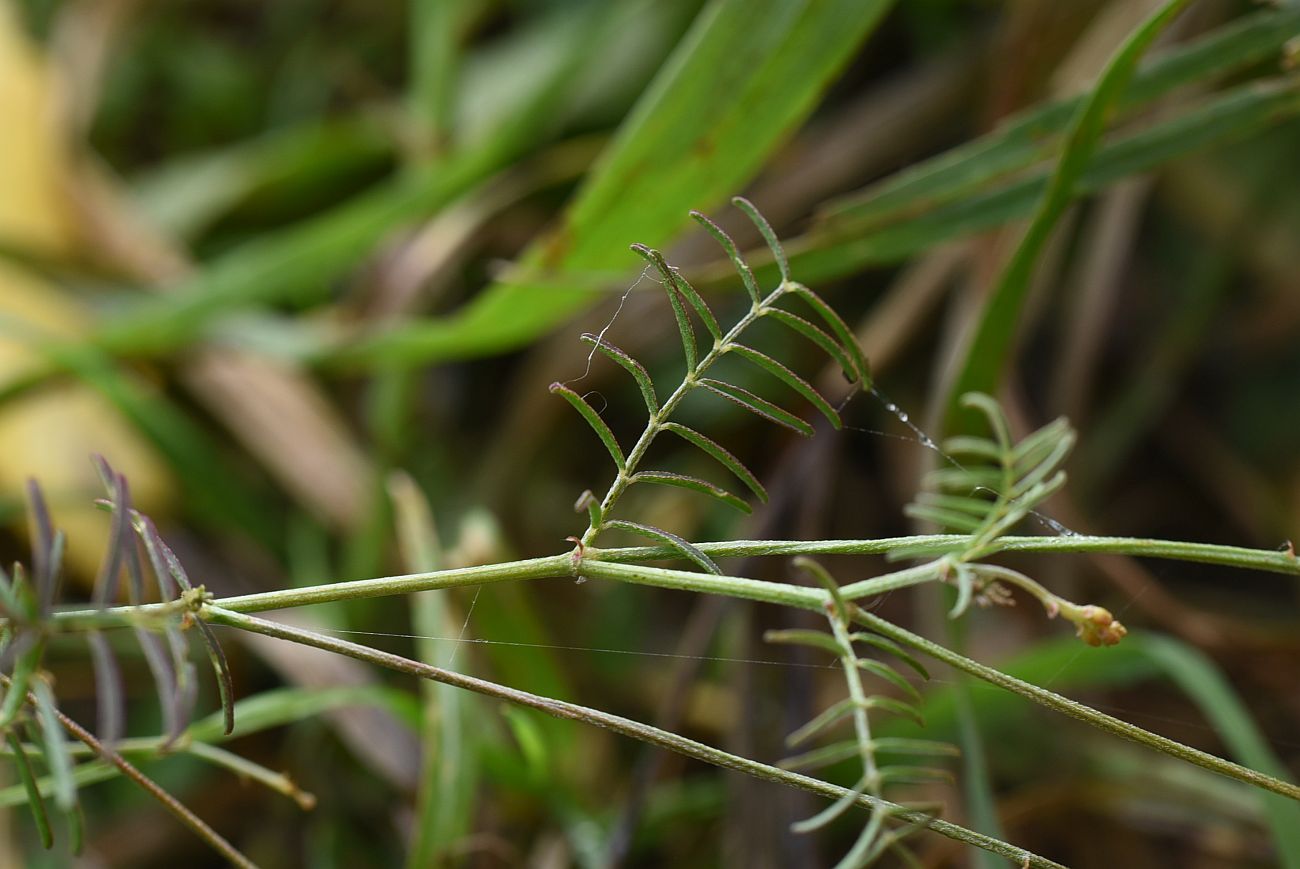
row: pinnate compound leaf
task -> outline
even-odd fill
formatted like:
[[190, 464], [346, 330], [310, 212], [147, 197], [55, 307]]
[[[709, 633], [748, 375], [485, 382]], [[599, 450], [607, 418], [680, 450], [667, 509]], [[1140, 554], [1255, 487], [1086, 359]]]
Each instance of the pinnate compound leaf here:
[[727, 347], [727, 351], [740, 357], [763, 369], [786, 384], [805, 398], [820, 412], [827, 418], [834, 428], [839, 429], [842, 425], [839, 415], [826, 399], [810, 384], [779, 361], [756, 350], [740, 344], [732, 344]]
[[675, 549], [685, 558], [694, 563], [706, 572], [721, 576], [722, 570], [703, 551], [679, 536], [653, 526], [622, 520], [613, 520], [606, 523], [605, 528], [625, 530], [667, 545]]
[[710, 438], [686, 426], [673, 422], [667, 422], [661, 427], [676, 434], [708, 454], [721, 464], [750, 489], [760, 501], [765, 503], [769, 500], [766, 490], [748, 468], [735, 456]]
[[815, 431], [807, 422], [795, 415], [738, 386], [707, 378], [703, 378], [697, 381], [699, 386], [748, 410], [761, 417], [791, 430], [805, 437], [811, 437]]
[[550, 384], [550, 393], [559, 394], [575, 407], [602, 441], [619, 470], [623, 470], [626, 466], [626, 459], [623, 452], [611, 430], [597, 412], [588, 404], [584, 398], [559, 382]]
[[650, 414], [655, 414], [659, 409], [658, 397], [652, 381], [647, 371], [638, 361], [600, 336], [584, 333], [581, 337], [582, 341], [592, 346], [629, 372], [637, 383]]
[[743, 500], [730, 492], [704, 480], [692, 476], [662, 471], [643, 471], [635, 474], [630, 478], [630, 483], [647, 483], [671, 486], [686, 489], [709, 496], [747, 514], [752, 512], [752, 508]]

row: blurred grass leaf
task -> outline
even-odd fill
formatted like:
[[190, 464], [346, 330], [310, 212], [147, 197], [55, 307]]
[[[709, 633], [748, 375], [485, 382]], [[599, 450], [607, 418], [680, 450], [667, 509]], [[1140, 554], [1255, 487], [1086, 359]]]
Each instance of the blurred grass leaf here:
[[[429, 361], [498, 352], [527, 342], [600, 297], [580, 280], [578, 289], [558, 287], [568, 274], [622, 273], [628, 269], [627, 246], [635, 241], [654, 248], [671, 241], [684, 226], [690, 208], [719, 201], [746, 183], [810, 113], [843, 66], [891, 5], [887, 0], [864, 3], [846, 0], [814, 4], [789, 0], [768, 4], [760, 15], [744, 0], [715, 0], [703, 12], [622, 125], [554, 233], [530, 248], [519, 265], [520, 276], [491, 286], [454, 317], [393, 329], [340, 350], [342, 360]], [[539, 286], [535, 274], [546, 278]]]

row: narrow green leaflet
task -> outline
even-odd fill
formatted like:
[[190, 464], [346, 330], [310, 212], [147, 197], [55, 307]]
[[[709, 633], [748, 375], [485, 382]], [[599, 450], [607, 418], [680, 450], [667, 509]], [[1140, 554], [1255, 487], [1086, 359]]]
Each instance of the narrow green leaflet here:
[[5, 735], [26, 796], [26, 800], [36, 825], [44, 848], [49, 849], [53, 847], [53, 835], [44, 801], [36, 782], [30, 762], [22, 743], [12, 728]]
[[841, 368], [846, 378], [854, 382], [857, 378], [854, 363], [839, 343], [819, 327], [799, 316], [780, 309], [767, 308], [762, 315], [778, 322], [815, 343], [825, 351]]
[[808, 287], [799, 283], [789, 283], [790, 291], [803, 300], [829, 327], [838, 340], [839, 344], [849, 355], [853, 367], [854, 379], [864, 390], [870, 388], [871, 380], [868, 364], [852, 331], [835, 310]]
[[793, 414], [740, 387], [713, 379], [703, 378], [696, 382], [701, 387], [744, 408], [761, 417], [810, 438], [814, 432], [811, 425]]
[[804, 629], [786, 629], [782, 630], [769, 630], [764, 633], [764, 641], [771, 643], [807, 646], [825, 651], [837, 657], [852, 657], [852, 650], [845, 648], [831, 635], [823, 631]]
[[697, 313], [706, 328], [716, 341], [722, 339], [722, 330], [714, 314], [703, 298], [676, 270], [669, 266], [661, 252], [639, 244], [632, 244], [631, 249], [652, 264], [660, 274], [662, 284], [666, 289], [675, 288]]
[[54, 802], [61, 811], [68, 812], [75, 808], [77, 799], [77, 789], [72, 773], [72, 765], [63, 730], [57, 714], [53, 693], [48, 682], [42, 678], [32, 679], [32, 690], [36, 703], [37, 719], [40, 726], [45, 762], [54, 783]]
[[[1014, 117], [988, 135], [902, 171], [865, 190], [830, 203], [820, 212], [818, 222], [839, 232], [860, 235], [974, 193], [999, 178], [1031, 166], [1034, 161], [1045, 158], [1059, 145], [1059, 137], [1087, 97], [1082, 95], [1032, 109]], [[1142, 106], [1183, 85], [1204, 84], [1280, 52], [1289, 40], [1300, 35], [1300, 10], [1269, 10], [1241, 18], [1190, 43], [1171, 49], [1141, 67], [1117, 103], [1121, 110]]]
[[751, 269], [739, 252], [733, 240], [719, 225], [700, 212], [691, 210], [690, 216], [710, 233], [724, 250], [737, 273], [740, 275], [743, 284], [753, 304], [757, 305], [761, 303], [762, 295]]
[[705, 571], [717, 575], [721, 575], [721, 570], [714, 561], [695, 546], [677, 535], [649, 525], [622, 520], [612, 520], [605, 524], [606, 528], [624, 530], [666, 544]]
[[635, 380], [650, 414], [656, 413], [659, 408], [658, 397], [651, 378], [643, 366], [635, 359], [600, 336], [584, 333], [581, 337], [582, 341], [590, 345], [629, 372]]
[[744, 500], [725, 490], [704, 480], [687, 475], [660, 471], [641, 471], [631, 476], [631, 483], [649, 483], [677, 487], [707, 495], [745, 513], [749, 513], [753, 510]]
[[729, 344], [727, 350], [761, 368], [786, 384], [810, 402], [837, 429], [841, 428], [842, 423], [839, 415], [826, 399], [809, 383], [780, 362], [767, 355], [746, 346], [738, 344]]
[[749, 469], [734, 455], [710, 438], [686, 426], [671, 421], [663, 424], [662, 428], [675, 434], [694, 445], [712, 457], [721, 464], [749, 488], [760, 501], [766, 503], [768, 499], [766, 490]]
[[623, 470], [626, 466], [626, 458], [614, 435], [600, 416], [585, 400], [582, 396], [560, 383], [552, 383], [549, 391], [554, 394], [559, 394], [575, 407], [602, 441], [618, 469]]

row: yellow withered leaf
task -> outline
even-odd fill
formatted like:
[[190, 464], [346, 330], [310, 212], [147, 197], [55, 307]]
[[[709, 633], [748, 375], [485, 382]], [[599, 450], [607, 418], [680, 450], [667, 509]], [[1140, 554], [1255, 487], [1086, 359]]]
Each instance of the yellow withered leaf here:
[[[106, 540], [107, 517], [93, 506], [93, 499], [104, 495], [89, 456], [100, 452], [130, 480], [137, 505], [150, 512], [164, 507], [172, 487], [165, 467], [151, 447], [102, 396], [76, 381], [62, 380], [32, 388], [0, 406], [0, 498], [21, 499], [27, 478], [37, 478], [48, 495], [56, 525], [68, 533], [68, 573], [82, 580], [93, 577]], [[70, 200], [72, 177], [67, 148], [59, 133], [60, 107], [56, 77], [22, 29], [11, 4], [0, 4], [0, 117], [5, 118], [0, 155], [0, 247], [45, 256], [65, 256], [76, 249], [78, 236]], [[75, 339], [87, 332], [88, 320], [76, 301], [40, 275], [0, 255], [0, 389], [36, 369], [42, 362], [31, 341], [41, 338]]]

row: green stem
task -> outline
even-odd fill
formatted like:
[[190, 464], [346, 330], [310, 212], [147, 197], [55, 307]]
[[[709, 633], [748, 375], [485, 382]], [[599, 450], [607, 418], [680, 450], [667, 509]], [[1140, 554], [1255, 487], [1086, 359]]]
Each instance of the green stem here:
[[1223, 775], [1299, 801], [1300, 787], [1190, 747], [1136, 726], [967, 658], [865, 611], [858, 607], [853, 615], [855, 621], [895, 641], [911, 647], [966, 673], [1104, 730]]
[[[1283, 550], [1262, 550], [1231, 546], [1142, 538], [1076, 535], [1053, 536], [1008, 536], [1001, 538], [999, 552], [1093, 553], [1151, 557], [1249, 569], [1300, 576], [1300, 559]], [[939, 534], [889, 538], [804, 541], [782, 540], [745, 540], [695, 544], [702, 552], [715, 557], [741, 557], [834, 554], [857, 555], [884, 554], [904, 546], [911, 550], [932, 545], [936, 555], [970, 540], [966, 535]], [[635, 562], [680, 557], [673, 549], [661, 546], [587, 550], [586, 558], [623, 562]]]
[[[429, 679], [537, 710], [553, 716], [598, 726], [722, 768], [736, 770], [761, 779], [798, 788], [835, 800], [850, 793], [848, 789], [722, 751], [711, 746], [630, 719], [567, 702], [544, 697], [324, 635], [209, 605], [203, 609], [202, 617], [213, 624], [223, 625], [341, 654], [371, 664], [421, 678]], [[1018, 864], [1049, 869], [1064, 869], [1058, 863], [1009, 844], [866, 794], [859, 794], [854, 802], [905, 821], [916, 823], [952, 839], [1004, 856]]]
[[[407, 594], [431, 589], [575, 575], [573, 554], [567, 554], [473, 567], [263, 592], [212, 600], [213, 604], [235, 612], [253, 612], [354, 599]], [[1140, 538], [1069, 535], [1061, 536], [1015, 536], [1001, 538], [1001, 552], [1114, 554], [1171, 559], [1300, 576], [1300, 559], [1284, 551]], [[919, 535], [906, 537], [812, 541], [748, 540], [696, 544], [700, 550], [713, 557], [744, 557], [842, 554], [847, 555], [879, 555], [907, 545], [914, 553], [917, 547], [933, 546], [936, 555], [970, 539], [963, 535]], [[742, 579], [670, 571], [666, 574], [607, 574], [606, 578], [705, 592], [712, 592], [804, 607], [810, 591], [821, 606], [820, 593], [808, 588]], [[52, 621], [62, 631], [136, 624], [157, 615], [169, 605], [150, 605], [60, 612]], [[681, 557], [671, 547], [639, 547], [608, 549], [587, 548], [582, 563], [585, 576], [614, 565]], [[925, 581], [928, 564], [844, 586], [845, 596], [857, 598]]]

